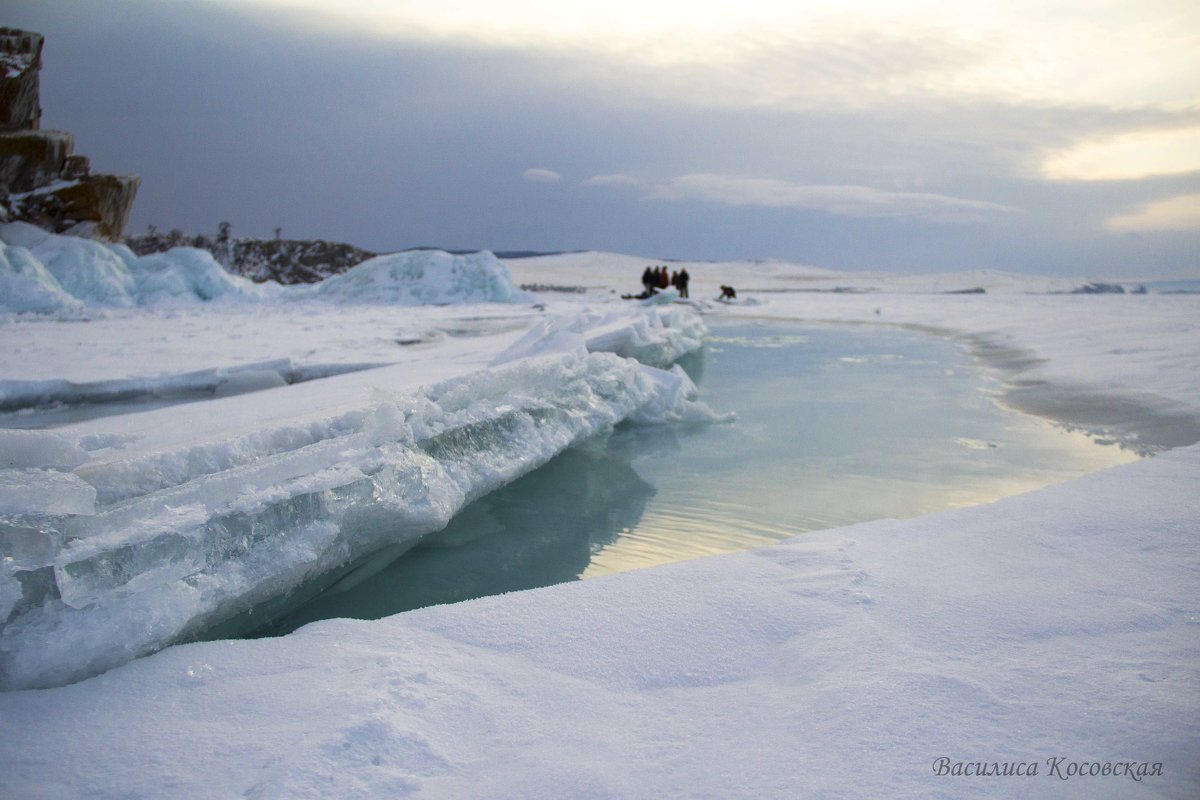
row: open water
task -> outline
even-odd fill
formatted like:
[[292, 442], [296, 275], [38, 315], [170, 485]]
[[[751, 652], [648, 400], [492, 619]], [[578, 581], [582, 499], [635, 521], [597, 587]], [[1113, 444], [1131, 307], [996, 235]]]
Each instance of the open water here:
[[625, 427], [562, 454], [538, 470], [470, 505], [443, 530], [388, 564], [369, 563], [294, 612], [256, 630], [259, 635], [279, 635], [313, 620], [334, 617], [376, 618], [411, 609], [767, 545], [810, 531], [886, 517], [901, 518], [999, 499], [1138, 458], [1117, 445], [1005, 408], [999, 401], [1002, 387], [954, 343], [919, 332], [848, 326], [819, 327], [746, 321], [715, 326], [703, 351], [682, 361], [711, 407], [738, 414], [732, 423], [683, 427]]

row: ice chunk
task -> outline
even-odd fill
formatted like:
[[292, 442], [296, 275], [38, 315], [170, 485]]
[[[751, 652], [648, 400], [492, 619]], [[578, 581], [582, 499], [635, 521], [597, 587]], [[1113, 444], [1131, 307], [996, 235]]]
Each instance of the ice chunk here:
[[59, 526], [62, 521], [47, 517], [23, 516], [0, 517], [0, 558], [11, 559], [14, 566], [28, 570], [51, 565], [62, 545], [62, 535]]
[[0, 469], [0, 515], [60, 515], [73, 514], [86, 515], [95, 513], [96, 490], [74, 474], [41, 469]]
[[108, 550], [88, 542], [77, 548], [68, 548], [55, 562], [55, 576], [63, 601], [69, 605], [77, 608], [94, 603], [115, 590], [131, 593], [146, 589], [193, 574], [205, 566], [202, 536], [206, 514], [201, 506], [179, 509], [167, 508], [159, 515], [138, 521], [127, 530], [121, 544]]
[[552, 318], [541, 322], [493, 360], [492, 365], [504, 364], [519, 358], [574, 351], [581, 346], [588, 352], [607, 352], [637, 360], [650, 366], [667, 367], [684, 354], [699, 348], [706, 330], [704, 322], [693, 309], [682, 307], [635, 307], [600, 314], [587, 311], [581, 314]]
[[11, 571], [4, 563], [0, 562], [0, 624], [6, 621], [23, 596], [20, 585]]
[[62, 470], [70, 470], [88, 461], [88, 456], [76, 441], [50, 431], [0, 429], [0, 469], [27, 468], [37, 467]]
[[587, 341], [581, 333], [561, 329], [561, 325], [552, 320], [544, 320], [538, 323], [519, 339], [491, 360], [491, 366], [499, 366], [522, 358], [569, 353], [583, 354], [587, 352]]

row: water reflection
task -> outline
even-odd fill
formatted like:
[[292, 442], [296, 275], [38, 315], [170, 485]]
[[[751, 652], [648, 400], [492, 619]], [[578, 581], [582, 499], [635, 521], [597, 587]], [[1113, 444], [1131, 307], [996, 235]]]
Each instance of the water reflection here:
[[[586, 570], [593, 555], [638, 525], [655, 490], [631, 466], [635, 442], [642, 441], [651, 448], [677, 447], [659, 432], [612, 448], [604, 437], [560, 454], [545, 466], [472, 503], [443, 530], [425, 538], [418, 547], [393, 560], [386, 554], [362, 565], [303, 608], [258, 631], [257, 635], [280, 635], [312, 621], [334, 617], [377, 618], [411, 609], [576, 580]], [[391, 561], [380, 568], [379, 560]]]
[[[771, 544], [796, 534], [886, 517], [900, 518], [994, 500], [1137, 458], [1119, 447], [1097, 447], [1090, 437], [997, 406], [997, 391], [952, 343], [918, 333], [742, 322], [717, 328], [706, 351], [681, 361], [711, 407], [738, 412], [735, 423], [706, 426], [625, 427], [560, 455], [540, 469], [467, 507], [448, 527], [409, 552], [385, 552], [359, 566], [309, 604], [261, 632], [282, 634], [310, 621], [337, 616], [375, 618], [411, 609]], [[303, 587], [292, 595], [292, 608], [305, 593], [314, 594], [327, 584]], [[256, 619], [277, 619], [276, 608], [256, 610]]]

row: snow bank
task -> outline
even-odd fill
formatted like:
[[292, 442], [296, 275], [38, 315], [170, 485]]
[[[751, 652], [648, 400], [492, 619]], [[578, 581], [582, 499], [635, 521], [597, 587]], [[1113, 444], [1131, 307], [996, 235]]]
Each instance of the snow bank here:
[[16, 432], [0, 441], [12, 470], [0, 470], [0, 509], [4, 530], [0, 593], [7, 598], [0, 633], [0, 688], [45, 687], [83, 678], [157, 649], [286, 592], [307, 579], [336, 572], [385, 547], [397, 553], [441, 527], [467, 503], [533, 469], [571, 445], [623, 422], [712, 421], [717, 415], [694, 401], [695, 387], [681, 370], [665, 371], [602, 349], [634, 350], [659, 357], [698, 344], [703, 325], [692, 311], [626, 310], [559, 325], [575, 330], [581, 345], [568, 351], [533, 343], [526, 356], [407, 394], [379, 390], [371, 403], [329, 416], [261, 423], [252, 430], [198, 438], [157, 449], [112, 447], [111, 437], [92, 435], [73, 442], [65, 434]]
[[384, 303], [402, 305], [431, 305], [494, 302], [512, 302], [526, 299], [525, 295], [516, 288], [508, 268], [488, 251], [458, 256], [434, 250], [407, 252], [378, 256], [362, 263], [344, 273], [308, 287], [297, 287], [294, 296], [340, 303]]

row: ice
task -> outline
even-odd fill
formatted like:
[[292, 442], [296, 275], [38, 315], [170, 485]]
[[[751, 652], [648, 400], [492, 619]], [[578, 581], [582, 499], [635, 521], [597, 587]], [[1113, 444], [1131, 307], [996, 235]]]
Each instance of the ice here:
[[7, 619], [23, 596], [21, 587], [6, 564], [0, 564], [0, 622]]
[[83, 303], [66, 292], [55, 277], [24, 247], [6, 244], [0, 240], [0, 310], [19, 312], [77, 312], [83, 309]]
[[307, 296], [330, 302], [411, 305], [493, 302], [512, 302], [527, 297], [514, 286], [509, 269], [491, 253], [484, 252], [455, 256], [440, 250], [406, 252], [379, 256], [366, 261], [345, 273], [327, 279], [310, 287], [298, 287], [297, 296]]
[[569, 352], [580, 349], [592, 352], [610, 352], [654, 366], [667, 367], [683, 355], [699, 348], [705, 329], [702, 319], [692, 309], [677, 306], [653, 307], [642, 307], [641, 313], [632, 314], [626, 309], [595, 311], [588, 309], [546, 320], [535, 326], [509, 348], [494, 358], [492, 364], [502, 364], [514, 359], [552, 352]]
[[[267, 361], [154, 376], [144, 376], [84, 382], [61, 380], [0, 380], [0, 409], [16, 409], [55, 404], [92, 404], [147, 397], [174, 398], [200, 394], [222, 397], [279, 387], [284, 385], [382, 366], [376, 363], [314, 364], [296, 365], [289, 359], [273, 359]], [[2, 452], [4, 431], [0, 431], [0, 452]]]
[[134, 296], [138, 305], [148, 306], [218, 300], [230, 300], [251, 302], [263, 299], [279, 288], [270, 284], [256, 285], [247, 279], [229, 273], [217, 263], [207, 251], [191, 248], [175, 248], [164, 253], [151, 254], [137, 259], [129, 268], [134, 284]]
[[95, 510], [96, 489], [73, 474], [41, 469], [0, 469], [0, 516], [25, 514], [40, 515], [93, 514]]
[[[245, 431], [199, 433], [194, 441], [107, 450], [79, 465], [79, 443], [53, 433], [22, 437], [26, 462], [55, 460], [74, 467], [72, 473], [52, 473], [94, 494], [69, 504], [66, 491], [41, 498], [42, 512], [58, 514], [35, 559], [27, 556], [15, 573], [23, 594], [0, 634], [0, 687], [44, 686], [78, 679], [163, 646], [288, 591], [302, 580], [339, 571], [383, 548], [404, 548], [442, 527], [465, 505], [544, 463], [566, 448], [623, 422], [715, 421], [722, 418], [694, 399], [696, 388], [681, 370], [664, 371], [623, 355], [636, 352], [659, 360], [699, 345], [703, 324], [692, 310], [626, 308], [557, 322], [524, 343], [526, 356], [431, 384], [409, 393], [376, 389], [366, 405], [344, 408], [329, 416], [286, 418]], [[286, 363], [239, 370], [226, 386], [279, 382]], [[128, 620], [152, 607], [155, 625], [131, 630]], [[30, 573], [52, 564], [52, 591]], [[553, 342], [566, 328], [578, 346], [563, 351]], [[37, 646], [51, 630], [58, 646], [41, 655]], [[26, 537], [9, 537], [11, 549], [36, 550]], [[34, 498], [13, 496], [12, 507], [34, 507]]]
[[[373, 622], [330, 619], [277, 639], [195, 643], [127, 663], [296, 586], [307, 576], [348, 565], [368, 539], [401, 550], [471, 497], [563, 444], [622, 420], [690, 418], [685, 380], [589, 348], [649, 353], [677, 327], [669, 317], [604, 321], [618, 303], [548, 299], [550, 317], [517, 348], [513, 337], [459, 350], [448, 340], [403, 348], [409, 363], [376, 372], [377, 395], [352, 394], [302, 415], [311, 383], [200, 404], [186, 416], [151, 412], [108, 428], [96, 421], [17, 448], [23, 459], [4, 468], [68, 471], [98, 488], [97, 515], [49, 517], [0, 530], [10, 554], [0, 560], [0, 659], [4, 687], [55, 686], [123, 664], [102, 677], [68, 687], [0, 694], [1, 794], [8, 796], [681, 796], [993, 797], [999, 794], [1194, 797], [1200, 784], [1196, 632], [1200, 447], [1188, 447], [1019, 497], [931, 516], [810, 533], [780, 546], [408, 613]], [[1122, 387], [1196, 408], [1200, 354], [1195, 297], [1030, 295], [1051, 280], [975, 273], [935, 280], [836, 274], [775, 263], [689, 264], [694, 297], [710, 297], [730, 272], [763, 317], [916, 326], [954, 336], [1012, 381], [1111, 390]], [[647, 261], [589, 253], [510, 262], [521, 282], [630, 288]], [[31, 341], [25, 360], [61, 364], [72, 352], [63, 333], [23, 319], [5, 331], [10, 354]], [[1030, 778], [937, 776], [929, 767], [941, 755], [956, 761], [1038, 761], [1043, 774]], [[1159, 777], [1077, 775], [1068, 783], [1047, 773], [1047, 758], [1089, 763], [1163, 763]], [[110, 327], [94, 321], [85, 335], [121, 342], [117, 323], [139, 336], [159, 325], [191, 337], [193, 318], [121, 314]], [[408, 308], [378, 325], [388, 335], [338, 346], [376, 357], [399, 330], [431, 329], [437, 320]], [[166, 573], [122, 550], [139, 524], [148, 544], [164, 531]], [[60, 598], [54, 570], [77, 562], [80, 593], [96, 601], [74, 609]], [[968, 288], [987, 280], [987, 295], [913, 295], [920, 287]], [[231, 349], [229, 317], [218, 316], [200, 333]], [[268, 327], [311, 348], [332, 326], [306, 340], [280, 315]], [[864, 293], [783, 291], [858, 285]], [[417, 373], [412, 388], [391, 384], [405, 368]], [[671, 303], [635, 313], [691, 313]], [[216, 430], [207, 414], [231, 418], [231, 428]]]
[[110, 248], [97, 242], [72, 236], [48, 236], [32, 248], [31, 252], [58, 281], [63, 290], [88, 306], [128, 307], [136, 304], [135, 280], [124, 260]]
[[139, 257], [122, 245], [108, 245], [72, 236], [33, 233], [31, 226], [15, 223], [0, 228], [0, 311], [77, 314], [84, 309], [187, 306], [215, 301], [251, 303], [317, 300], [340, 304], [437, 305], [471, 303], [505, 303], [525, 301], [531, 297], [517, 289], [507, 267], [490, 252], [456, 255], [434, 250], [397, 253], [375, 257], [342, 274], [313, 285], [282, 287], [273, 283], [257, 284], [226, 272], [207, 251], [185, 247]]
[[0, 429], [0, 470], [14, 468], [37, 467], [62, 470], [70, 470], [88, 461], [88, 455], [75, 439], [48, 431]]
[[0, 240], [10, 245], [28, 249], [35, 247], [53, 235], [49, 231], [26, 222], [12, 222], [0, 224]]

